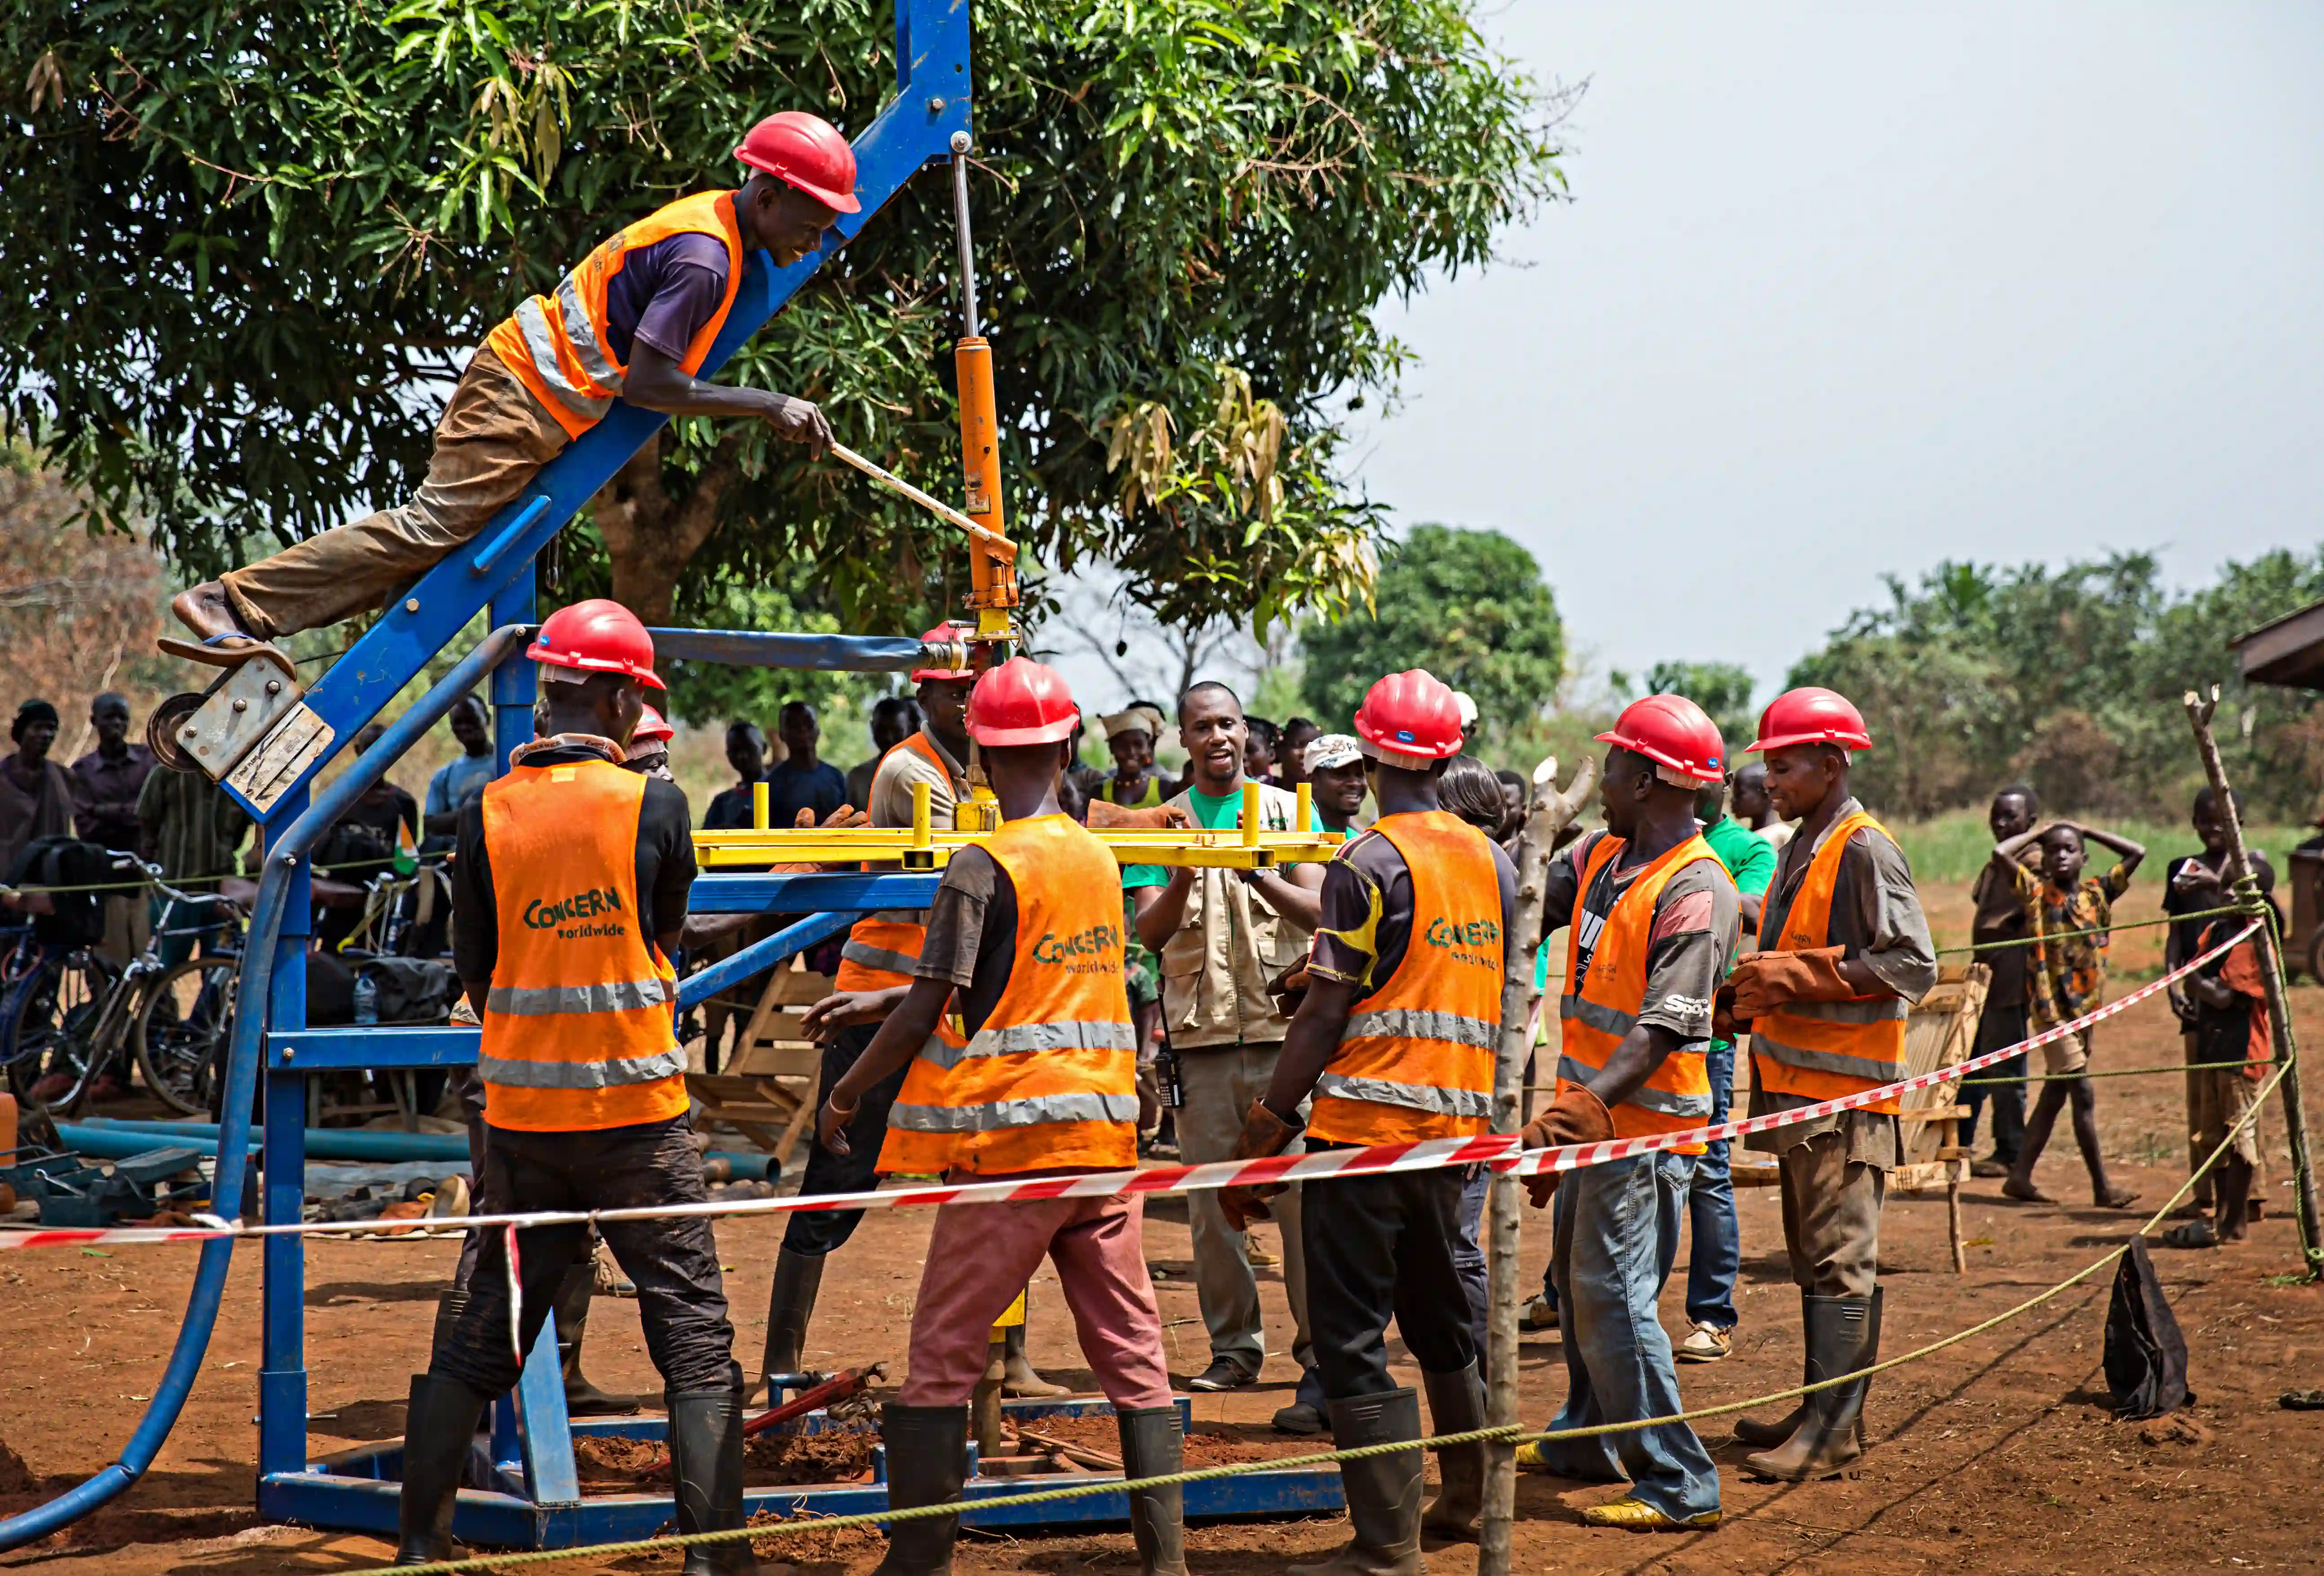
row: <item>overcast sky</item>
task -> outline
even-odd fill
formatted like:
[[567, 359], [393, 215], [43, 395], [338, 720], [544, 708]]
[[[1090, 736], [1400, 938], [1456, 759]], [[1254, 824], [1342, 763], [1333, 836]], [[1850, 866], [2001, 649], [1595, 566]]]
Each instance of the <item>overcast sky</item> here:
[[2006, 563], [2156, 548], [2176, 582], [2201, 583], [2221, 559], [2318, 541], [2324, 451], [2324, 10], [2314, 5], [1586, 5], [1517, 0], [1486, 19], [1499, 44], [1539, 76], [1590, 85], [1566, 131], [1572, 198], [1508, 239], [1508, 264], [1443, 282], [1388, 319], [1420, 356], [1401, 407], [1359, 443], [1360, 481], [1404, 520], [1503, 529], [1533, 549], [1556, 589], [1573, 646], [1598, 665], [1640, 671], [1661, 657], [1743, 661], [1769, 694], [1789, 664], [1895, 573], [1910, 576], [1946, 557]]

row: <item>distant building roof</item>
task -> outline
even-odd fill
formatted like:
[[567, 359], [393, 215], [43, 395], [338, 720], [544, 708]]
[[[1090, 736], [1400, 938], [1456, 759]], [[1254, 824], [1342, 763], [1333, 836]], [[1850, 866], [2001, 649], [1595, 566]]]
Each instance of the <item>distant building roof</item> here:
[[2237, 654], [2242, 677], [2248, 682], [2324, 691], [2324, 602], [2319, 602], [2239, 636], [2227, 644]]

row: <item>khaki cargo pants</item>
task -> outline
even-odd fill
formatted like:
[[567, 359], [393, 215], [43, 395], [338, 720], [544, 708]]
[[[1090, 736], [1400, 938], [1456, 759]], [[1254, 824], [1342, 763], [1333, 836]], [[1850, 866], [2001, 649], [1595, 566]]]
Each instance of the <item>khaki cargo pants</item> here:
[[221, 576], [221, 585], [239, 624], [264, 641], [329, 624], [383, 605], [457, 547], [474, 538], [498, 510], [516, 497], [569, 441], [566, 431], [490, 349], [476, 349], [438, 427], [427, 478], [410, 502], [315, 535], [266, 559]]

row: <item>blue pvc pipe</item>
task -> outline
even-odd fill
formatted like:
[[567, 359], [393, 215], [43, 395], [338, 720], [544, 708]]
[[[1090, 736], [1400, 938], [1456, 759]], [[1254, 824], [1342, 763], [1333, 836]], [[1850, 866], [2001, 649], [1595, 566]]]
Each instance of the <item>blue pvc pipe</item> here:
[[[463, 696], [521, 645], [530, 631], [513, 623], [496, 629], [385, 732], [375, 748], [355, 759], [267, 853], [245, 942], [238, 1000], [254, 1009], [236, 1014], [227, 1068], [213, 1200], [242, 1198], [255, 1089], [277, 946], [283, 919], [284, 892], [293, 869], [312, 844]], [[143, 1476], [173, 1427], [200, 1369], [220, 1306], [233, 1247], [231, 1238], [205, 1242], [177, 1341], [151, 1400], [116, 1461], [57, 1498], [0, 1522], [0, 1553], [48, 1536], [118, 1496]]]
[[[219, 1144], [219, 1124], [94, 1119], [86, 1123], [56, 1123], [60, 1142], [74, 1152], [99, 1158], [124, 1158], [164, 1147], [180, 1147], [215, 1156]], [[306, 1151], [310, 1158], [381, 1164], [441, 1161], [466, 1164], [469, 1157], [466, 1136], [341, 1129], [307, 1129]], [[733, 1178], [764, 1180], [772, 1157], [761, 1153], [711, 1150], [706, 1157], [727, 1160]], [[257, 1154], [261, 1147], [254, 1139], [246, 1146], [247, 1153]]]
[[874, 637], [651, 627], [656, 659], [694, 660], [770, 668], [838, 671], [908, 671], [930, 665], [919, 639], [909, 637]]
[[850, 926], [857, 916], [852, 913], [827, 913], [810, 916], [680, 981], [678, 998], [681, 1009], [696, 1004], [735, 983], [776, 966], [779, 963]]

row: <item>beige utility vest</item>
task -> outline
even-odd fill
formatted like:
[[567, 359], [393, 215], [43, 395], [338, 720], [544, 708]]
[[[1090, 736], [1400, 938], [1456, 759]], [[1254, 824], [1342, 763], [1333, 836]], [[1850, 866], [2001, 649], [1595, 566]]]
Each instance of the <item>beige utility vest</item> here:
[[[1284, 1039], [1289, 1024], [1267, 994], [1267, 986], [1306, 956], [1313, 932], [1276, 912], [1258, 891], [1231, 871], [1197, 870], [1182, 924], [1160, 951], [1163, 1005], [1171, 1047], [1179, 1052], [1244, 1043], [1272, 1044]], [[1291, 830], [1296, 806], [1292, 792], [1260, 784], [1263, 822], [1266, 830]], [[1194, 816], [1189, 789], [1168, 801]]]

